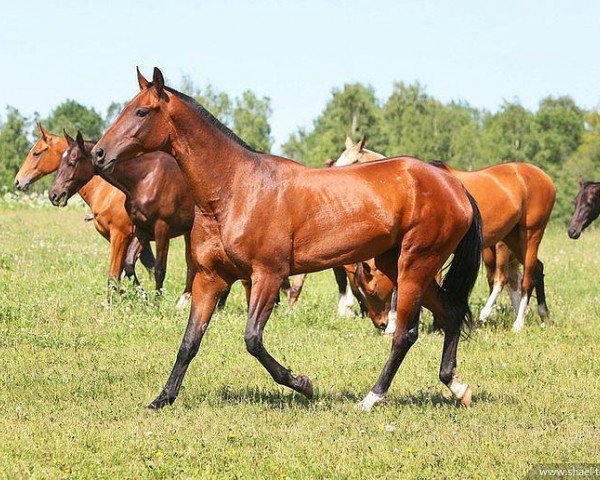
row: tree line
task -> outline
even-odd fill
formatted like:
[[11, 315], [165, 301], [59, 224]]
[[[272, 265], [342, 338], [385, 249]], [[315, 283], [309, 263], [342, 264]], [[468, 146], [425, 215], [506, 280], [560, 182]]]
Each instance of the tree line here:
[[[489, 165], [512, 160], [530, 162], [540, 167], [550, 175], [556, 183], [558, 194], [553, 219], [564, 222], [570, 217], [579, 178], [596, 179], [600, 164], [600, 112], [579, 107], [570, 96], [546, 97], [541, 100], [536, 111], [530, 111], [515, 101], [505, 103], [495, 112], [473, 108], [466, 102], [443, 102], [428, 94], [422, 84], [397, 82], [387, 100], [380, 100], [372, 87], [359, 83], [346, 84], [341, 88], [332, 90], [330, 99], [311, 127], [293, 132], [282, 146], [284, 155], [311, 166], [321, 167], [328, 158], [336, 159], [343, 149], [346, 135], [354, 139], [366, 138], [368, 148], [390, 156], [411, 155], [427, 160], [442, 160], [459, 169], [473, 170]], [[254, 148], [268, 152], [273, 147], [269, 120], [272, 111], [269, 98], [259, 96], [249, 90], [234, 98], [210, 85], [200, 88], [188, 77], [183, 77], [180, 89], [197, 100]], [[0, 185], [11, 186], [16, 172], [31, 145], [34, 119], [25, 118], [14, 107], [8, 107], [0, 131]], [[79, 128], [87, 139], [97, 138], [120, 110], [123, 104], [113, 103], [104, 115], [73, 100], [67, 100], [55, 108], [46, 119], [41, 119], [48, 130], [59, 133], [64, 128], [71, 133]]]

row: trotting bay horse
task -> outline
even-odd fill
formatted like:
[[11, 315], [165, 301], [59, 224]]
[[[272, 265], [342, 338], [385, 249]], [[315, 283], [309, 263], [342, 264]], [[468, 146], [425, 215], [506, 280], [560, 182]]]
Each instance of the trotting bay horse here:
[[[174, 155], [190, 188], [201, 217], [198, 230], [206, 229], [208, 239], [193, 245], [198, 270], [194, 280], [189, 321], [169, 381], [149, 408], [161, 408], [175, 401], [190, 361], [195, 357], [220, 295], [237, 278], [252, 282], [244, 340], [248, 351], [262, 364], [276, 382], [312, 398], [313, 384], [306, 375], [295, 376], [268, 353], [263, 343], [263, 331], [274, 306], [282, 280], [290, 274], [312, 272], [373, 258], [398, 286], [397, 325], [389, 358], [372, 390], [360, 404], [367, 411], [384, 398], [405, 355], [418, 336], [418, 313], [421, 305], [435, 312], [445, 333], [440, 374], [441, 381], [467, 407], [471, 401], [471, 390], [456, 374], [456, 353], [462, 328], [472, 324], [468, 299], [479, 269], [482, 245], [480, 219], [476, 203], [455, 176], [408, 156], [338, 169], [312, 169], [293, 161], [253, 150], [193, 99], [165, 86], [161, 71], [155, 68], [152, 84], [137, 71], [141, 91], [130, 101], [93, 149], [95, 167], [111, 172], [116, 163], [149, 151], [163, 150]], [[433, 278], [453, 252], [454, 257], [441, 287]]]
[[[134, 237], [134, 226], [124, 207], [125, 195], [98, 176], [95, 176], [77, 192], [93, 212], [93, 223], [97, 232], [110, 242], [109, 284], [118, 283], [123, 269], [126, 277], [133, 277], [137, 283], [134, 266], [138, 257], [145, 267], [152, 271], [155, 261], [151, 248], [142, 246]], [[45, 176], [54, 172], [59, 168], [61, 159], [68, 145], [64, 137], [47, 132], [39, 122], [40, 137], [33, 146], [16, 176], [15, 181], [16, 187], [20, 190], [25, 190], [32, 184]]]
[[[517, 316], [513, 325], [513, 331], [517, 332], [523, 330], [528, 302], [534, 287], [536, 291], [538, 306], [538, 312], [543, 321], [550, 323], [545, 297], [543, 265], [536, 255], [554, 204], [556, 194], [554, 185], [550, 177], [537, 167], [523, 162], [511, 162], [492, 166], [473, 172], [461, 172], [441, 162], [430, 162], [435, 166], [446, 171], [459, 179], [476, 200], [480, 208], [483, 221], [484, 246], [495, 249], [483, 256], [489, 258], [495, 258], [491, 276], [496, 279], [487, 303], [482, 312], [483, 320], [491, 314], [493, 305], [506, 284], [511, 285], [509, 279], [515, 275], [514, 269], [516, 265], [510, 261], [510, 256], [496, 256], [497, 242], [504, 242], [524, 268], [517, 300], [514, 293], [510, 297], [517, 306]], [[384, 156], [364, 149], [364, 143], [354, 144], [349, 138], [346, 143], [346, 148], [335, 165], [347, 165], [359, 162], [377, 161]], [[488, 268], [488, 279], [491, 274]]]
[[[194, 270], [191, 254], [190, 234], [194, 217], [194, 203], [180, 170], [174, 158], [163, 152], [153, 152], [141, 156], [134, 161], [130, 160], [120, 163], [111, 173], [101, 172], [102, 178], [125, 194], [125, 210], [135, 226], [135, 234], [141, 244], [147, 246], [151, 240], [156, 242], [156, 263], [154, 271], [156, 290], [161, 292], [166, 274], [170, 239], [184, 235], [187, 270], [185, 291], [180, 297], [177, 305], [182, 308], [190, 296]], [[54, 206], [64, 206], [74, 194], [95, 178], [95, 173], [90, 153], [95, 143], [85, 141], [79, 131], [74, 139], [65, 133], [67, 148], [63, 154], [57, 174], [49, 191], [49, 197]]]
[[570, 221], [568, 229], [568, 236], [572, 239], [578, 239], [584, 229], [588, 227], [600, 214], [600, 182], [584, 181], [582, 178], [579, 183], [580, 189], [575, 199], [575, 210]]

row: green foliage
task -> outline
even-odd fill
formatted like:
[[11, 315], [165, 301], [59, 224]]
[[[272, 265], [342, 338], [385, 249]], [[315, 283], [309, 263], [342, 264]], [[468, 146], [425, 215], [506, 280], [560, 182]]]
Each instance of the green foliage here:
[[14, 185], [14, 178], [27, 154], [31, 147], [27, 134], [29, 125], [27, 119], [19, 113], [18, 109], [11, 107], [7, 107], [5, 120], [2, 122], [0, 132], [0, 186], [10, 186]]
[[270, 99], [266, 97], [259, 98], [251, 91], [248, 90], [242, 93], [242, 97], [235, 100], [235, 106], [232, 113], [233, 123], [233, 130], [246, 142], [256, 150], [264, 152], [269, 152], [272, 146], [271, 129], [269, 122], [269, 118], [272, 112], [270, 105]]
[[388, 148], [387, 138], [383, 130], [382, 119], [382, 112], [372, 87], [356, 83], [344, 85], [343, 90], [333, 89], [332, 97], [319, 117], [314, 122], [313, 129], [310, 133], [301, 130], [294, 134], [290, 138], [282, 147], [285, 154], [308, 165], [315, 166], [322, 166], [325, 160], [331, 158], [336, 160], [343, 150], [346, 135], [356, 140], [362, 137], [367, 138], [369, 148], [382, 152], [386, 152]]
[[68, 99], [53, 109], [49, 117], [42, 121], [44, 126], [51, 133], [62, 134], [64, 128], [73, 137], [79, 129], [86, 140], [96, 140], [100, 138], [104, 130], [105, 125], [102, 117], [94, 108], [90, 108], [83, 105], [72, 99]]

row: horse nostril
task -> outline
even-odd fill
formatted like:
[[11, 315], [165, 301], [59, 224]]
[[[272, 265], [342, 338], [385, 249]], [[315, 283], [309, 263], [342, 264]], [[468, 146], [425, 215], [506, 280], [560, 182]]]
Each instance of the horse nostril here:
[[96, 160], [98, 163], [102, 163], [104, 159], [105, 153], [103, 149], [102, 148], [98, 148], [95, 153]]

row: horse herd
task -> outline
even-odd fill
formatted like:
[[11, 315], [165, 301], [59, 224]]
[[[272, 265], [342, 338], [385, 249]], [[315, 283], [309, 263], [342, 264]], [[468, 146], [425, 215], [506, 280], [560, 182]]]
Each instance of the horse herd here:
[[[383, 400], [405, 355], [417, 339], [421, 306], [433, 312], [435, 327], [445, 333], [439, 378], [466, 408], [471, 404], [472, 389], [458, 377], [456, 355], [461, 334], [474, 323], [468, 301], [483, 258], [491, 291], [479, 318], [488, 318], [501, 291], [507, 285], [516, 313], [513, 331], [523, 330], [528, 302], [535, 289], [540, 319], [550, 322], [544, 289], [544, 268], [537, 253], [555, 201], [555, 188], [550, 177], [537, 167], [523, 162], [504, 163], [473, 172], [460, 172], [440, 162], [427, 163], [409, 156], [386, 158], [347, 138], [346, 148], [338, 160], [327, 162], [332, 168], [313, 169], [284, 158], [255, 151], [193, 99], [165, 85], [162, 73], [156, 67], [151, 82], [138, 71], [139, 92], [126, 106], [98, 142], [86, 142], [79, 131], [75, 138], [51, 134], [39, 124], [40, 135], [17, 175], [16, 185], [21, 190], [48, 174], [58, 171], [48, 195], [55, 206], [63, 206], [77, 192], [91, 209], [96, 230], [110, 242], [109, 290], [114, 290], [123, 274], [138, 283], [135, 268], [137, 260], [154, 272], [156, 290], [163, 288], [170, 238], [185, 237], [186, 285], [177, 305], [183, 308], [191, 296], [189, 320], [171, 373], [164, 388], [149, 407], [156, 410], [174, 402], [216, 307], [224, 304], [232, 284], [240, 279], [245, 289], [249, 312], [244, 337], [248, 352], [260, 362], [276, 382], [312, 398], [313, 384], [305, 375], [294, 376], [265, 349], [262, 332], [283, 289], [292, 305], [298, 300], [306, 274], [333, 267], [340, 294], [338, 312], [345, 315], [355, 298], [376, 327], [392, 335], [392, 349], [379, 377], [360, 405], [366, 411]], [[582, 182], [568, 234], [575, 239], [600, 213], [600, 183]], [[156, 259], [149, 243], [156, 241]]]

